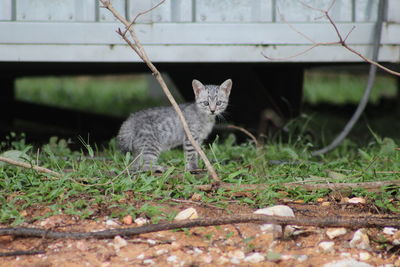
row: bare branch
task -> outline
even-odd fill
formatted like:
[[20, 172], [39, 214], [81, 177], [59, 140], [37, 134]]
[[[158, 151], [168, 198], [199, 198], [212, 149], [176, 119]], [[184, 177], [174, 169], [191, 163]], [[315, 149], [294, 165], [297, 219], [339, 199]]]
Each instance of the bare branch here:
[[31, 169], [35, 170], [39, 172], [50, 174], [54, 176], [60, 177], [62, 175], [49, 169], [35, 165], [30, 164], [14, 160], [9, 158], [3, 157], [0, 156], [0, 161], [17, 166], [29, 169]]
[[256, 146], [257, 147], [259, 147], [259, 144], [256, 137], [250, 132], [247, 130], [241, 127], [233, 125], [228, 125], [225, 127], [238, 130], [242, 132], [248, 136], [252, 139]]
[[[302, 55], [319, 46], [334, 45], [340, 45], [352, 53], [356, 55], [366, 62], [370, 63], [383, 70], [391, 74], [396, 76], [400, 76], [400, 72], [397, 72], [385, 67], [377, 62], [365, 56], [359, 52], [347, 45], [346, 41], [355, 28], [355, 25], [346, 35], [344, 39], [332, 17], [329, 14], [329, 12], [335, 4], [336, 0], [332, 0], [332, 1], [326, 10], [320, 9], [312, 6], [300, 0], [298, 0], [302, 5], [308, 8], [322, 13], [322, 17], [326, 17], [333, 28], [338, 38], [338, 41], [325, 43], [315, 41], [302, 32], [298, 30], [292, 25], [286, 21], [282, 15], [281, 16], [282, 20], [293, 30], [311, 42], [312, 46], [306, 49], [299, 53], [283, 58], [275, 58], [268, 56], [263, 53], [261, 53], [264, 57], [270, 60], [284, 60], [294, 58], [298, 56]], [[279, 8], [278, 11], [279, 14]]]
[[368, 216], [358, 217], [340, 217], [336, 216], [324, 217], [318, 217], [298, 216], [294, 217], [278, 216], [273, 216], [257, 214], [244, 214], [238, 215], [214, 218], [206, 218], [167, 223], [153, 224], [137, 227], [113, 229], [94, 232], [63, 232], [37, 228], [18, 227], [12, 228], [0, 228], [0, 235], [11, 235], [19, 237], [34, 237], [54, 239], [58, 239], [62, 238], [69, 239], [81, 239], [94, 238], [101, 239], [114, 237], [118, 235], [123, 236], [128, 236], [182, 228], [202, 227], [241, 223], [270, 223], [282, 225], [294, 225], [324, 227], [345, 227], [353, 229], [364, 228], [389, 227], [400, 227], [400, 221], [395, 217]]
[[141, 12], [139, 12], [131, 22], [124, 32], [123, 35], [127, 35], [126, 34], [130, 29], [135, 22], [136, 24], [136, 20], [142, 15], [146, 14], [150, 12], [156, 8], [158, 7], [166, 1], [164, 0], [161, 1], [157, 4], [151, 8], [145, 11]]
[[[189, 128], [187, 123], [177, 103], [172, 95], [169, 90], [161, 74], [158, 70], [150, 60], [134, 29], [133, 24], [129, 22], [118, 13], [109, 1], [105, 0], [99, 0], [103, 5], [106, 8], [123, 24], [130, 33], [130, 34], [134, 42], [133, 44], [120, 29], [117, 32], [128, 44], [150, 69], [153, 75], [159, 83], [161, 87], [168, 99], [171, 103], [175, 111], [176, 111], [181, 122], [184, 130], [189, 140], [195, 149], [202, 159], [215, 183], [215, 184], [219, 184], [220, 180], [215, 170], [201, 148], [195, 140], [192, 135]], [[153, 9], [160, 5], [162, 2], [160, 4], [152, 8]]]

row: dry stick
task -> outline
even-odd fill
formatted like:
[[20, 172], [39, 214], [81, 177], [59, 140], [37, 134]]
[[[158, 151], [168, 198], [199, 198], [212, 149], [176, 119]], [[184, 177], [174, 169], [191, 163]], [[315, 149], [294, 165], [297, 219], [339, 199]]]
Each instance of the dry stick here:
[[256, 137], [250, 132], [244, 128], [234, 125], [228, 125], [225, 127], [238, 130], [242, 132], [252, 139], [252, 140], [255, 144], [258, 149], [259, 145], [259, 144]]
[[[154, 76], [161, 86], [161, 87], [168, 99], [171, 103], [175, 111], [176, 111], [181, 122], [186, 135], [198, 154], [199, 154], [206, 166], [215, 184], [219, 184], [220, 180], [215, 170], [211, 164], [207, 157], [201, 148], [193, 137], [186, 121], [178, 105], [174, 98], [170, 92], [162, 76], [158, 70], [150, 60], [147, 55], [143, 46], [138, 38], [133, 25], [135, 21], [140, 14], [137, 15], [132, 23], [129, 22], [117, 12], [110, 2], [109, 0], [100, 0], [104, 7], [108, 9], [119, 21], [125, 25], [127, 31], [122, 32], [119, 28], [117, 32], [146, 64], [149, 68]], [[126, 36], [128, 30], [134, 42], [133, 44]], [[151, 10], [160, 5], [160, 4], [152, 8]], [[148, 12], [142, 12], [143, 14]]]
[[31, 255], [44, 254], [47, 252], [43, 250], [29, 250], [25, 251], [17, 250], [18, 251], [4, 252], [0, 252], [0, 257], [14, 256]]
[[4, 162], [21, 167], [35, 170], [39, 172], [50, 174], [55, 176], [60, 177], [61, 175], [62, 174], [58, 173], [46, 168], [30, 164], [25, 163], [7, 158], [5, 157], [1, 157], [0, 155], [0, 161]]
[[322, 217], [314, 217], [300, 216], [294, 217], [274, 216], [255, 214], [247, 214], [243, 215], [239, 215], [214, 218], [207, 218], [191, 220], [170, 223], [152, 224], [139, 227], [128, 228], [112, 229], [94, 232], [62, 232], [36, 228], [19, 227], [11, 228], [0, 228], [0, 236], [5, 235], [10, 235], [20, 237], [35, 237], [55, 239], [62, 238], [75, 239], [98, 238], [96, 239], [111, 238], [118, 235], [123, 236], [128, 236], [154, 232], [183, 228], [203, 227], [221, 225], [241, 223], [270, 223], [282, 225], [297, 225], [304, 226], [331, 227], [364, 228], [387, 227], [400, 227], [400, 220], [397, 218], [387, 218], [374, 216], [356, 217], [342, 217], [338, 216]]

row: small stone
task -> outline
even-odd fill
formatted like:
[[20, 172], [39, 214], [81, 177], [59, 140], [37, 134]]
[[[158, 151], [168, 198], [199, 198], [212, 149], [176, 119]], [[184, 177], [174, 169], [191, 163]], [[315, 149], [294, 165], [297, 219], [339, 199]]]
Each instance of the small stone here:
[[322, 248], [322, 251], [327, 252], [332, 252], [334, 251], [334, 247], [335, 243], [331, 241], [325, 241], [320, 243], [318, 244], [320, 245], [318, 245], [321, 250]]
[[191, 200], [194, 201], [201, 201], [202, 199], [202, 195], [198, 194], [199, 193], [195, 193], [191, 196]]
[[246, 262], [254, 263], [258, 263], [265, 260], [265, 258], [261, 253], [255, 252], [257, 253], [253, 253], [245, 257], [244, 260]]
[[367, 252], [360, 252], [359, 255], [359, 259], [363, 261], [366, 261], [370, 259], [371, 258], [371, 254]]
[[353, 237], [349, 244], [351, 248], [366, 249], [366, 250], [370, 249], [370, 243], [368, 235], [366, 234], [364, 229], [360, 229], [355, 232]]
[[296, 257], [299, 262], [303, 262], [307, 260], [308, 260], [309, 257], [306, 255], [299, 255]]
[[178, 213], [174, 219], [175, 221], [179, 221], [191, 219], [196, 219], [198, 218], [198, 214], [195, 208], [190, 207]]
[[[260, 214], [276, 216], [280, 216], [295, 217], [293, 210], [289, 207], [284, 205], [278, 205], [270, 207], [256, 210], [253, 214]], [[282, 234], [282, 228], [280, 225], [270, 224], [264, 224], [260, 226], [261, 231], [273, 233], [277, 235]], [[285, 228], [289, 230], [293, 228], [289, 226]]]
[[346, 258], [351, 258], [351, 253], [346, 252], [342, 252], [340, 255], [341, 257]]
[[131, 225], [133, 223], [133, 219], [131, 215], [129, 215], [125, 216], [122, 220], [122, 222], [126, 225]]
[[116, 251], [117, 251], [121, 250], [119, 249], [128, 245], [128, 242], [123, 238], [119, 236], [115, 236], [113, 241], [113, 245]]
[[193, 247], [193, 252], [197, 255], [201, 254], [204, 252], [202, 250], [196, 247], [194, 249]]
[[241, 250], [236, 250], [228, 252], [228, 257], [232, 258], [236, 258], [241, 260], [245, 258], [245, 253]]
[[331, 202], [329, 202], [325, 201], [327, 202], [323, 202], [322, 201], [321, 206], [330, 206], [331, 204]]
[[178, 258], [176, 257], [178, 256], [172, 255], [168, 257], [167, 260], [169, 262], [176, 262]]
[[118, 226], [119, 224], [113, 220], [109, 219], [104, 223], [108, 226]]
[[327, 229], [326, 233], [327, 235], [330, 239], [334, 239], [336, 237], [346, 234], [347, 232], [346, 228], [331, 228]]
[[151, 259], [145, 259], [143, 262], [143, 264], [148, 265], [153, 265], [156, 263]]
[[206, 255], [201, 258], [204, 263], [209, 264], [212, 262], [212, 257], [210, 255]]
[[357, 261], [353, 259], [341, 259], [343, 260], [339, 260], [324, 264], [323, 267], [373, 267], [372, 265], [362, 262]]
[[398, 229], [391, 227], [384, 227], [383, 232], [385, 234], [390, 235], [394, 235], [398, 230]]
[[228, 257], [222, 256], [217, 259], [217, 263], [220, 265], [226, 264], [227, 263], [231, 261], [227, 258]]
[[137, 226], [142, 226], [148, 224], [149, 222], [149, 220], [145, 218], [141, 217], [138, 218], [137, 218], [134, 220], [135, 224], [139, 225]]
[[166, 249], [160, 249], [158, 250], [154, 253], [158, 256], [165, 254], [169, 253], [168, 252], [168, 250]]
[[348, 203], [357, 204], [365, 204], [366, 202], [365, 198], [358, 197], [354, 197], [347, 200]]
[[77, 249], [81, 251], [87, 251], [89, 249], [88, 246], [85, 241], [77, 241], [76, 246]]
[[144, 259], [145, 255], [143, 254], [141, 254], [137, 256], [136, 259], [140, 260]]
[[158, 243], [156, 241], [152, 239], [148, 239], [147, 242], [149, 245], [154, 245]]

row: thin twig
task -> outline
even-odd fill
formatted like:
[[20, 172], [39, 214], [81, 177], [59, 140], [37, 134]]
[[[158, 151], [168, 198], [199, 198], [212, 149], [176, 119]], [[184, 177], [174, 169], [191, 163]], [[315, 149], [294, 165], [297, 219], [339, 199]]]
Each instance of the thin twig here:
[[141, 12], [139, 12], [131, 22], [124, 32], [123, 35], [127, 35], [126, 34], [130, 29], [133, 25], [134, 24], [135, 24], [137, 19], [142, 15], [146, 14], [150, 12], [156, 8], [158, 7], [166, 1], [164, 0], [161, 1], [157, 4], [151, 8], [145, 11]]
[[11, 159], [10, 158], [2, 157], [0, 155], [0, 161], [17, 166], [29, 169], [31, 169], [35, 170], [39, 172], [50, 174], [54, 176], [60, 177], [61, 175], [61, 174], [46, 168], [35, 165], [29, 164]]
[[378, 67], [379, 68], [391, 74], [396, 76], [400, 76], [400, 72], [394, 71], [365, 56], [359, 52], [347, 45], [346, 41], [350, 35], [353, 31], [355, 27], [352, 28], [347, 34], [345, 38], [343, 38], [336, 24], [332, 18], [329, 14], [330, 9], [332, 8], [335, 3], [335, 0], [332, 1], [327, 9], [325, 10], [314, 7], [302, 1], [298, 0], [301, 4], [308, 8], [323, 13], [322, 17], [326, 17], [333, 28], [339, 40], [335, 42], [317, 42], [302, 32], [296, 29], [293, 25], [289, 23], [285, 20], [283, 15], [281, 15], [282, 21], [287, 24], [290, 28], [311, 42], [312, 46], [300, 52], [293, 55], [287, 56], [289, 57], [276, 58], [268, 56], [263, 53], [261, 53], [264, 57], [270, 60], [285, 60], [294, 58], [304, 54], [315, 48], [319, 46], [323, 46], [340, 45], [363, 60]]
[[296, 216], [298, 217], [273, 216], [256, 214], [244, 214], [238, 215], [214, 218], [205, 218], [168, 223], [152, 224], [138, 227], [126, 228], [112, 229], [94, 232], [62, 232], [37, 228], [18, 227], [12, 228], [0, 228], [0, 235], [10, 235], [18, 237], [35, 237], [53, 239], [58, 239], [62, 238], [69, 239], [78, 239], [97, 238], [95, 239], [111, 238], [118, 235], [123, 236], [129, 236], [175, 229], [212, 226], [242, 223], [270, 223], [282, 225], [296, 225], [305, 226], [328, 227], [345, 227], [353, 229], [362, 228], [391, 227], [400, 227], [400, 220], [397, 218], [387, 218], [375, 216], [355, 217], [342, 217], [338, 216], [322, 217]]
[[225, 127], [238, 130], [242, 132], [252, 139], [252, 140], [255, 144], [258, 149], [259, 145], [259, 144], [256, 137], [250, 132], [247, 130], [241, 127], [234, 125], [228, 125]]
[[99, 0], [103, 5], [106, 8], [122, 23], [123, 23], [130, 33], [130, 34], [134, 42], [133, 44], [120, 29], [117, 32], [129, 45], [144, 62], [148, 66], [151, 71], [153, 75], [159, 83], [161, 87], [168, 99], [170, 101], [180, 120], [187, 137], [193, 146], [196, 151], [202, 159], [210, 174], [216, 185], [220, 183], [220, 180], [215, 170], [208, 159], [203, 151], [196, 141], [191, 133], [187, 123], [177, 103], [172, 95], [169, 90], [161, 74], [151, 61], [148, 56], [135, 31], [134, 26], [119, 14], [108, 0]]

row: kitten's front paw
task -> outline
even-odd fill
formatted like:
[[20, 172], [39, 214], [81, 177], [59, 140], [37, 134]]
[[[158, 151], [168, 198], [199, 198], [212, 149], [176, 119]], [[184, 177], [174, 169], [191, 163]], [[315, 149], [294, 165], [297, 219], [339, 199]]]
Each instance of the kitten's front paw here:
[[197, 173], [199, 169], [197, 164], [195, 163], [188, 163], [187, 165], [186, 163], [185, 170], [190, 172], [193, 173]]
[[156, 173], [162, 173], [166, 171], [166, 168], [159, 165], [155, 165], [151, 166], [144, 166], [142, 169], [142, 171], [150, 171]]

